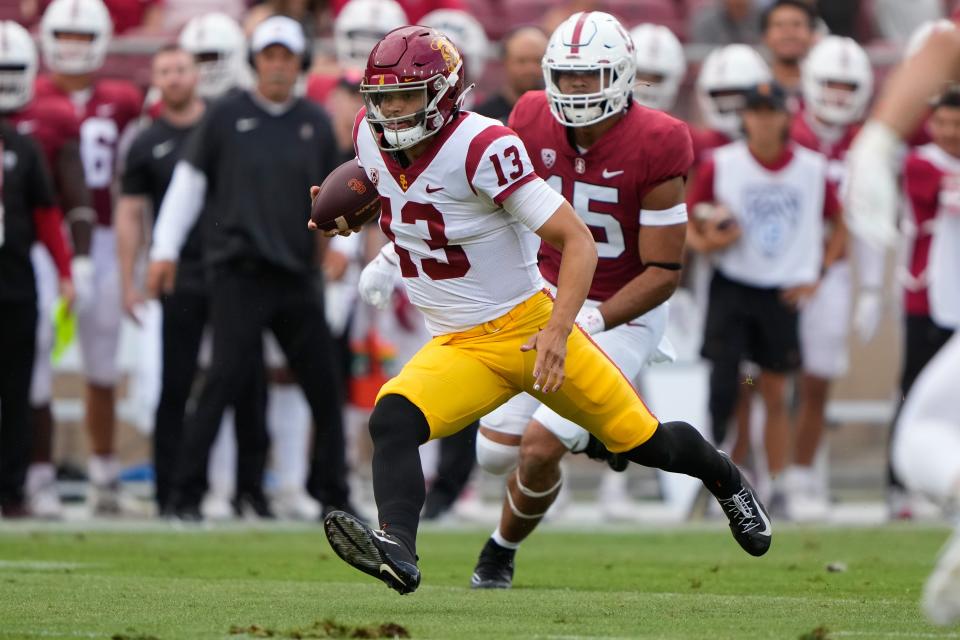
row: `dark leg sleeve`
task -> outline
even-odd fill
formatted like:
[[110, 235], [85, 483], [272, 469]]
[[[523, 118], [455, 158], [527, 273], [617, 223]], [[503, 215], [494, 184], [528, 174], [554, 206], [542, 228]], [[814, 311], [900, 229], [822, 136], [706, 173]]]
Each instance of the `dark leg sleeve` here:
[[372, 465], [374, 492], [379, 514], [379, 522], [382, 528], [405, 542], [414, 554], [419, 517], [425, 496], [424, 480], [418, 447], [428, 440], [430, 431], [427, 421], [421, 410], [404, 397], [392, 394], [384, 397], [377, 403], [371, 416], [369, 427], [374, 446]]

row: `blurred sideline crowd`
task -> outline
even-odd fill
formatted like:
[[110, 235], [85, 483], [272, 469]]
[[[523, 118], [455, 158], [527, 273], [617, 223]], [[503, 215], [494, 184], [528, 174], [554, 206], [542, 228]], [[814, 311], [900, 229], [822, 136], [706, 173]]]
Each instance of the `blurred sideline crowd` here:
[[[844, 157], [880, 82], [862, 43], [882, 42], [897, 56], [910, 54], [935, 29], [952, 29], [950, 1], [675, 0], [546, 2], [541, 0], [270, 0], [250, 6], [245, 0], [21, 0], [0, 23], [0, 130], [4, 152], [3, 207], [0, 228], [0, 516], [57, 519], [64, 513], [53, 457], [54, 362], [73, 338], [79, 346], [84, 380], [84, 421], [89, 443], [87, 504], [93, 516], [160, 514], [189, 521], [247, 516], [315, 521], [334, 508], [356, 512], [348, 475], [361, 464], [363, 439], [343, 419], [370, 410], [378, 389], [429, 338], [421, 317], [399, 290], [388, 310], [375, 309], [358, 299], [360, 271], [387, 241], [377, 227], [327, 241], [306, 232], [309, 186], [354, 156], [353, 135], [367, 55], [377, 41], [397, 26], [418, 23], [444, 31], [463, 52], [469, 81], [478, 83], [466, 107], [505, 122], [520, 95], [545, 86], [541, 61], [551, 29], [577, 10], [606, 10], [620, 17], [634, 40], [637, 68], [636, 102], [689, 120], [696, 160], [687, 187], [691, 217], [684, 287], [671, 303], [673, 360], [710, 362], [708, 411], [714, 442], [725, 443], [738, 463], [762, 462], [767, 500], [779, 517], [820, 520], [829, 514], [829, 486], [814, 468], [822, 443], [831, 384], [846, 374], [851, 330], [865, 344], [874, 338], [882, 315], [885, 255], [846, 234], [836, 195], [844, 188]], [[827, 256], [813, 287], [789, 270], [760, 276], [729, 258], [747, 223], [721, 204], [723, 177], [737, 174], [736, 157], [714, 151], [742, 138], [775, 151], [804, 147], [827, 158], [831, 185], [822, 225], [809, 234], [809, 253]], [[904, 248], [895, 268], [905, 321], [905, 351], [899, 397], [953, 331], [931, 313], [924, 273], [938, 214], [960, 208], [960, 92], [949, 89], [936, 101], [904, 160]], [[152, 507], [124, 492], [116, 452], [120, 329], [125, 317], [137, 327], [136, 359], [126, 389], [152, 442]], [[434, 446], [425, 516], [435, 519], [449, 510], [468, 484], [474, 465], [475, 428]], [[743, 307], [742, 286], [780, 289], [801, 319], [792, 330], [728, 312]], [[172, 241], [152, 234], [156, 219], [188, 210], [196, 221], [177, 256], [166, 251]], [[886, 487], [891, 517], [910, 517], [910, 500], [891, 469]], [[624, 475], [609, 471], [599, 498], [610, 505], [628, 500]], [[775, 252], [789, 222], [766, 222], [761, 250]], [[108, 53], [122, 40], [152, 51], [123, 62]], [[771, 189], [756, 196], [774, 220], [787, 193]], [[748, 95], [772, 111], [764, 120], [744, 121]], [[704, 60], [686, 61], [684, 43], [710, 45]], [[763, 423], [761, 447], [750, 446], [750, 423]], [[229, 221], [217, 214], [226, 207], [243, 211]], [[717, 267], [731, 282], [710, 277]]]

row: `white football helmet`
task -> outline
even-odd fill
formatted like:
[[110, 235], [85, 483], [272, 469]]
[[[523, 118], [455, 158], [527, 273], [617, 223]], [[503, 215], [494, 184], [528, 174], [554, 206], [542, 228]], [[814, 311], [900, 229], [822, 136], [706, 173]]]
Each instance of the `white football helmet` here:
[[733, 44], [716, 49], [709, 54], [702, 65], [696, 84], [697, 101], [707, 126], [732, 138], [741, 137], [741, 123], [740, 112], [744, 105], [744, 92], [751, 87], [764, 82], [769, 82], [773, 79], [769, 68], [759, 53], [749, 46], [742, 44]]
[[361, 71], [365, 69], [368, 57], [374, 46], [388, 33], [396, 28], [409, 24], [404, 9], [394, 0], [350, 0], [339, 13], [334, 22], [334, 42], [337, 61], [341, 68]]
[[[101, 0], [54, 0], [44, 12], [40, 25], [41, 47], [44, 63], [54, 72], [70, 75], [81, 75], [94, 72], [103, 65], [113, 30], [113, 24], [107, 9]], [[57, 37], [60, 35], [75, 35], [88, 36], [90, 40], [81, 40]]]
[[956, 29], [956, 24], [951, 20], [943, 18], [925, 22], [915, 29], [908, 39], [904, 51], [904, 58], [910, 57], [919, 51], [934, 32], [947, 31]]
[[468, 81], [477, 81], [482, 77], [489, 52], [489, 42], [485, 32], [479, 21], [467, 12], [461, 10], [445, 9], [439, 9], [430, 12], [419, 21], [421, 25], [430, 27], [445, 34], [459, 50], [464, 58]]
[[649, 76], [661, 78], [658, 82], [647, 82], [638, 78], [634, 88], [634, 98], [642, 105], [662, 111], [668, 111], [674, 106], [679, 88], [686, 72], [686, 62], [682, 45], [670, 29], [662, 25], [648, 24], [640, 24], [630, 32], [636, 51], [636, 72], [638, 76]]
[[[614, 16], [603, 12], [577, 12], [561, 24], [550, 37], [542, 63], [545, 81], [546, 93], [552, 114], [563, 126], [580, 127], [594, 124], [622, 111], [627, 107], [634, 85], [636, 63], [632, 39]], [[557, 84], [557, 75], [565, 71], [585, 72], [596, 71], [600, 77], [600, 90], [591, 94], [563, 94]]]
[[11, 113], [20, 110], [30, 102], [33, 96], [33, 88], [38, 68], [38, 55], [32, 38], [26, 29], [14, 21], [0, 21], [0, 113]]
[[[827, 36], [811, 49], [802, 64], [801, 73], [803, 98], [807, 107], [819, 120], [834, 125], [850, 125], [863, 117], [872, 95], [874, 78], [873, 70], [866, 52], [851, 37]], [[829, 82], [847, 85], [849, 89], [828, 87]]]
[[224, 13], [214, 12], [192, 18], [184, 27], [179, 36], [179, 45], [195, 57], [199, 76], [197, 91], [200, 96], [210, 99], [218, 97], [232, 88], [248, 84], [250, 74], [247, 63], [247, 42], [241, 27], [231, 18]]

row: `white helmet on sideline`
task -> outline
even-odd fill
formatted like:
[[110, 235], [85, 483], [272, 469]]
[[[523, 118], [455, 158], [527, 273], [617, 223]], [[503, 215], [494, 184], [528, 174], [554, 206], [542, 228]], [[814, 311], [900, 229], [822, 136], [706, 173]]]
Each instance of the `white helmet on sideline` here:
[[195, 57], [199, 76], [197, 93], [204, 98], [216, 98], [235, 87], [246, 85], [250, 74], [247, 63], [247, 42], [241, 27], [231, 18], [224, 13], [214, 12], [195, 17], [186, 24], [180, 34], [179, 45]]
[[[94, 72], [103, 66], [109, 44], [113, 31], [113, 24], [107, 9], [101, 0], [54, 0], [46, 9], [40, 22], [40, 36], [43, 59], [47, 67], [55, 72], [70, 75], [81, 75]], [[81, 38], [63, 38], [64, 35], [81, 36]]]
[[489, 41], [480, 22], [466, 11], [450, 9], [439, 9], [430, 12], [420, 20], [419, 24], [430, 27], [445, 34], [454, 44], [464, 58], [468, 81], [477, 82], [482, 76], [489, 53]]
[[0, 21], [0, 113], [10, 113], [20, 110], [30, 102], [33, 96], [33, 89], [38, 67], [38, 58], [35, 45], [28, 31], [15, 21]]
[[343, 69], [364, 70], [373, 47], [388, 33], [397, 28], [408, 24], [407, 16], [401, 5], [393, 0], [349, 0], [334, 20], [334, 42], [337, 62]]
[[811, 49], [801, 67], [802, 88], [805, 105], [816, 117], [826, 123], [834, 125], [849, 125], [862, 119], [872, 95], [874, 78], [873, 70], [866, 52], [850, 37], [828, 36]]
[[672, 31], [665, 26], [652, 24], [640, 24], [630, 32], [636, 50], [636, 72], [638, 77], [634, 89], [634, 97], [640, 104], [657, 110], [668, 111], [674, 106], [679, 88], [686, 72], [686, 62], [682, 45]]
[[714, 50], [705, 59], [696, 82], [696, 91], [699, 107], [706, 123], [710, 128], [719, 131], [732, 138], [741, 136], [741, 124], [740, 111], [743, 107], [745, 91], [758, 84], [772, 81], [772, 75], [768, 66], [759, 53], [749, 46], [742, 44], [732, 44]]
[[[627, 107], [633, 91], [636, 64], [632, 39], [619, 22], [611, 14], [596, 11], [576, 13], [561, 24], [550, 37], [542, 63], [547, 97], [552, 114], [563, 126], [578, 127], [591, 125], [623, 111]], [[557, 75], [565, 71], [596, 71], [600, 77], [600, 91], [590, 94], [563, 94], [557, 84]]]

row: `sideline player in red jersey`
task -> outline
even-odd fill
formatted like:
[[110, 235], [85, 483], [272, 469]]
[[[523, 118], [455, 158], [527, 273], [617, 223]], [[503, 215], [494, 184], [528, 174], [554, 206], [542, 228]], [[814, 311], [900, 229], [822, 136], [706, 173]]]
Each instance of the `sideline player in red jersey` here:
[[[851, 320], [862, 342], [868, 342], [875, 333], [881, 317], [884, 262], [882, 253], [862, 243], [851, 243], [842, 259], [835, 261], [823, 275], [815, 293], [801, 308], [799, 323], [802, 367], [793, 461], [776, 489], [783, 494], [787, 514], [793, 519], [818, 519], [827, 516], [829, 497], [825, 479], [818, 476], [813, 467], [824, 429], [826, 404], [832, 381], [844, 375], [848, 367], [848, 338]], [[860, 127], [873, 91], [873, 72], [867, 53], [851, 38], [827, 36], [811, 50], [801, 66], [803, 109], [794, 116], [790, 131], [792, 141], [827, 156], [830, 181], [839, 194], [845, 178], [845, 156]], [[857, 262], [857, 283], [853, 282], [852, 256]], [[856, 295], [855, 312], [851, 306]]]
[[[667, 324], [667, 301], [679, 283], [687, 220], [683, 183], [694, 156], [686, 124], [664, 113], [640, 105], [632, 101], [635, 58], [632, 40], [614, 19], [603, 13], [585, 13], [564, 23], [551, 37], [543, 61], [546, 91], [529, 92], [515, 105], [509, 122], [531, 154], [535, 172], [569, 201], [595, 238], [599, 260], [585, 305], [577, 321], [633, 384], [657, 350]], [[557, 497], [562, 481], [560, 460], [569, 451], [600, 455], [606, 450], [588, 432], [526, 394], [519, 394], [482, 420], [477, 442], [478, 461], [489, 473], [510, 474], [500, 522], [481, 553], [470, 583], [475, 588], [510, 588], [515, 551], [534, 530]], [[557, 287], [561, 255], [546, 242], [541, 246], [539, 268], [550, 287]], [[568, 43], [584, 42], [576, 53]]]
[[[71, 222], [74, 259], [83, 262], [89, 251], [92, 213], [78, 149], [79, 122], [69, 101], [55, 96], [43, 98], [33, 96], [38, 64], [36, 47], [27, 30], [12, 21], [2, 22], [3, 37], [0, 41], [0, 64], [3, 68], [5, 90], [0, 96], [0, 110], [22, 135], [28, 135], [38, 142], [52, 172], [59, 204]], [[28, 507], [33, 517], [58, 518], [62, 512], [52, 460], [53, 416], [51, 411], [52, 381], [51, 353], [53, 348], [52, 310], [57, 296], [59, 275], [54, 258], [37, 243], [30, 252], [37, 283], [38, 313], [36, 348], [30, 394], [30, 415], [33, 445], [25, 490]]]
[[[536, 174], [522, 139], [495, 120], [460, 110], [465, 83], [461, 55], [443, 34], [423, 27], [405, 27], [389, 33], [371, 52], [361, 91], [367, 105], [354, 130], [358, 159], [377, 187], [382, 203], [381, 227], [391, 240], [411, 302], [422, 310], [433, 337], [380, 392], [369, 425], [374, 444], [373, 477], [381, 530], [374, 530], [350, 514], [335, 511], [325, 518], [325, 531], [332, 547], [343, 560], [401, 593], [412, 593], [421, 583], [416, 554], [416, 536], [425, 490], [418, 447], [429, 439], [453, 434], [523, 391], [562, 416], [588, 428], [605, 447], [631, 461], [700, 478], [724, 508], [736, 541], [751, 555], [763, 555], [770, 546], [772, 532], [768, 518], [739, 469], [686, 422], [662, 423], [650, 414], [627, 379], [574, 321], [589, 292], [599, 251], [591, 232], [567, 201]], [[608, 13], [575, 13], [561, 28], [551, 75], [553, 116], [571, 124], [593, 124], [621, 111], [630, 99], [634, 78], [633, 44], [621, 26]], [[606, 256], [627, 250], [620, 221], [609, 214], [613, 187], [567, 185], [559, 174], [553, 181], [576, 200], [597, 198], [600, 209], [590, 219], [607, 233], [600, 248]], [[568, 148], [557, 148], [554, 162], [573, 162], [574, 173], [622, 180], [655, 170], [643, 160], [623, 168], [592, 161], [591, 149], [582, 153], [568, 140]], [[633, 319], [638, 309], [622, 298], [603, 313], [589, 307], [580, 316], [585, 325], [617, 324]], [[647, 194], [634, 186], [625, 196], [636, 199], [629, 225], [680, 217], [684, 210], [672, 207], [644, 214]], [[536, 261], [536, 233], [547, 243], [543, 253], [558, 287], [555, 300], [545, 292]], [[609, 49], [610, 58], [580, 63], [580, 52], [587, 47]], [[643, 269], [638, 260], [631, 271], [618, 264], [612, 271], [622, 278], [634, 278]], [[650, 138], [651, 149], [664, 142], [681, 122]], [[671, 188], [681, 190], [688, 159], [677, 168]], [[517, 507], [533, 513], [519, 482]], [[649, 296], [673, 284], [655, 278]], [[671, 276], [676, 266], [669, 257], [660, 267]], [[610, 137], [604, 144], [623, 144], [620, 137]], [[599, 92], [584, 93], [599, 79]], [[665, 203], [679, 196], [663, 193]]]
[[116, 261], [115, 235], [111, 225], [112, 196], [117, 160], [117, 146], [124, 129], [139, 116], [142, 100], [141, 92], [129, 82], [94, 78], [94, 74], [103, 64], [112, 33], [112, 24], [108, 11], [100, 0], [54, 0], [45, 11], [40, 27], [41, 51], [50, 75], [38, 77], [36, 91], [38, 97], [61, 96], [71, 101], [80, 120], [80, 151], [87, 185], [91, 192], [97, 225], [93, 232], [89, 261], [74, 273], [78, 292], [77, 307], [80, 344], [87, 384], [86, 397], [86, 423], [91, 442], [91, 456], [88, 469], [91, 482], [91, 505], [95, 514], [117, 514], [120, 510], [116, 462], [114, 458], [115, 391], [118, 375], [116, 360], [122, 314], [121, 289]]

